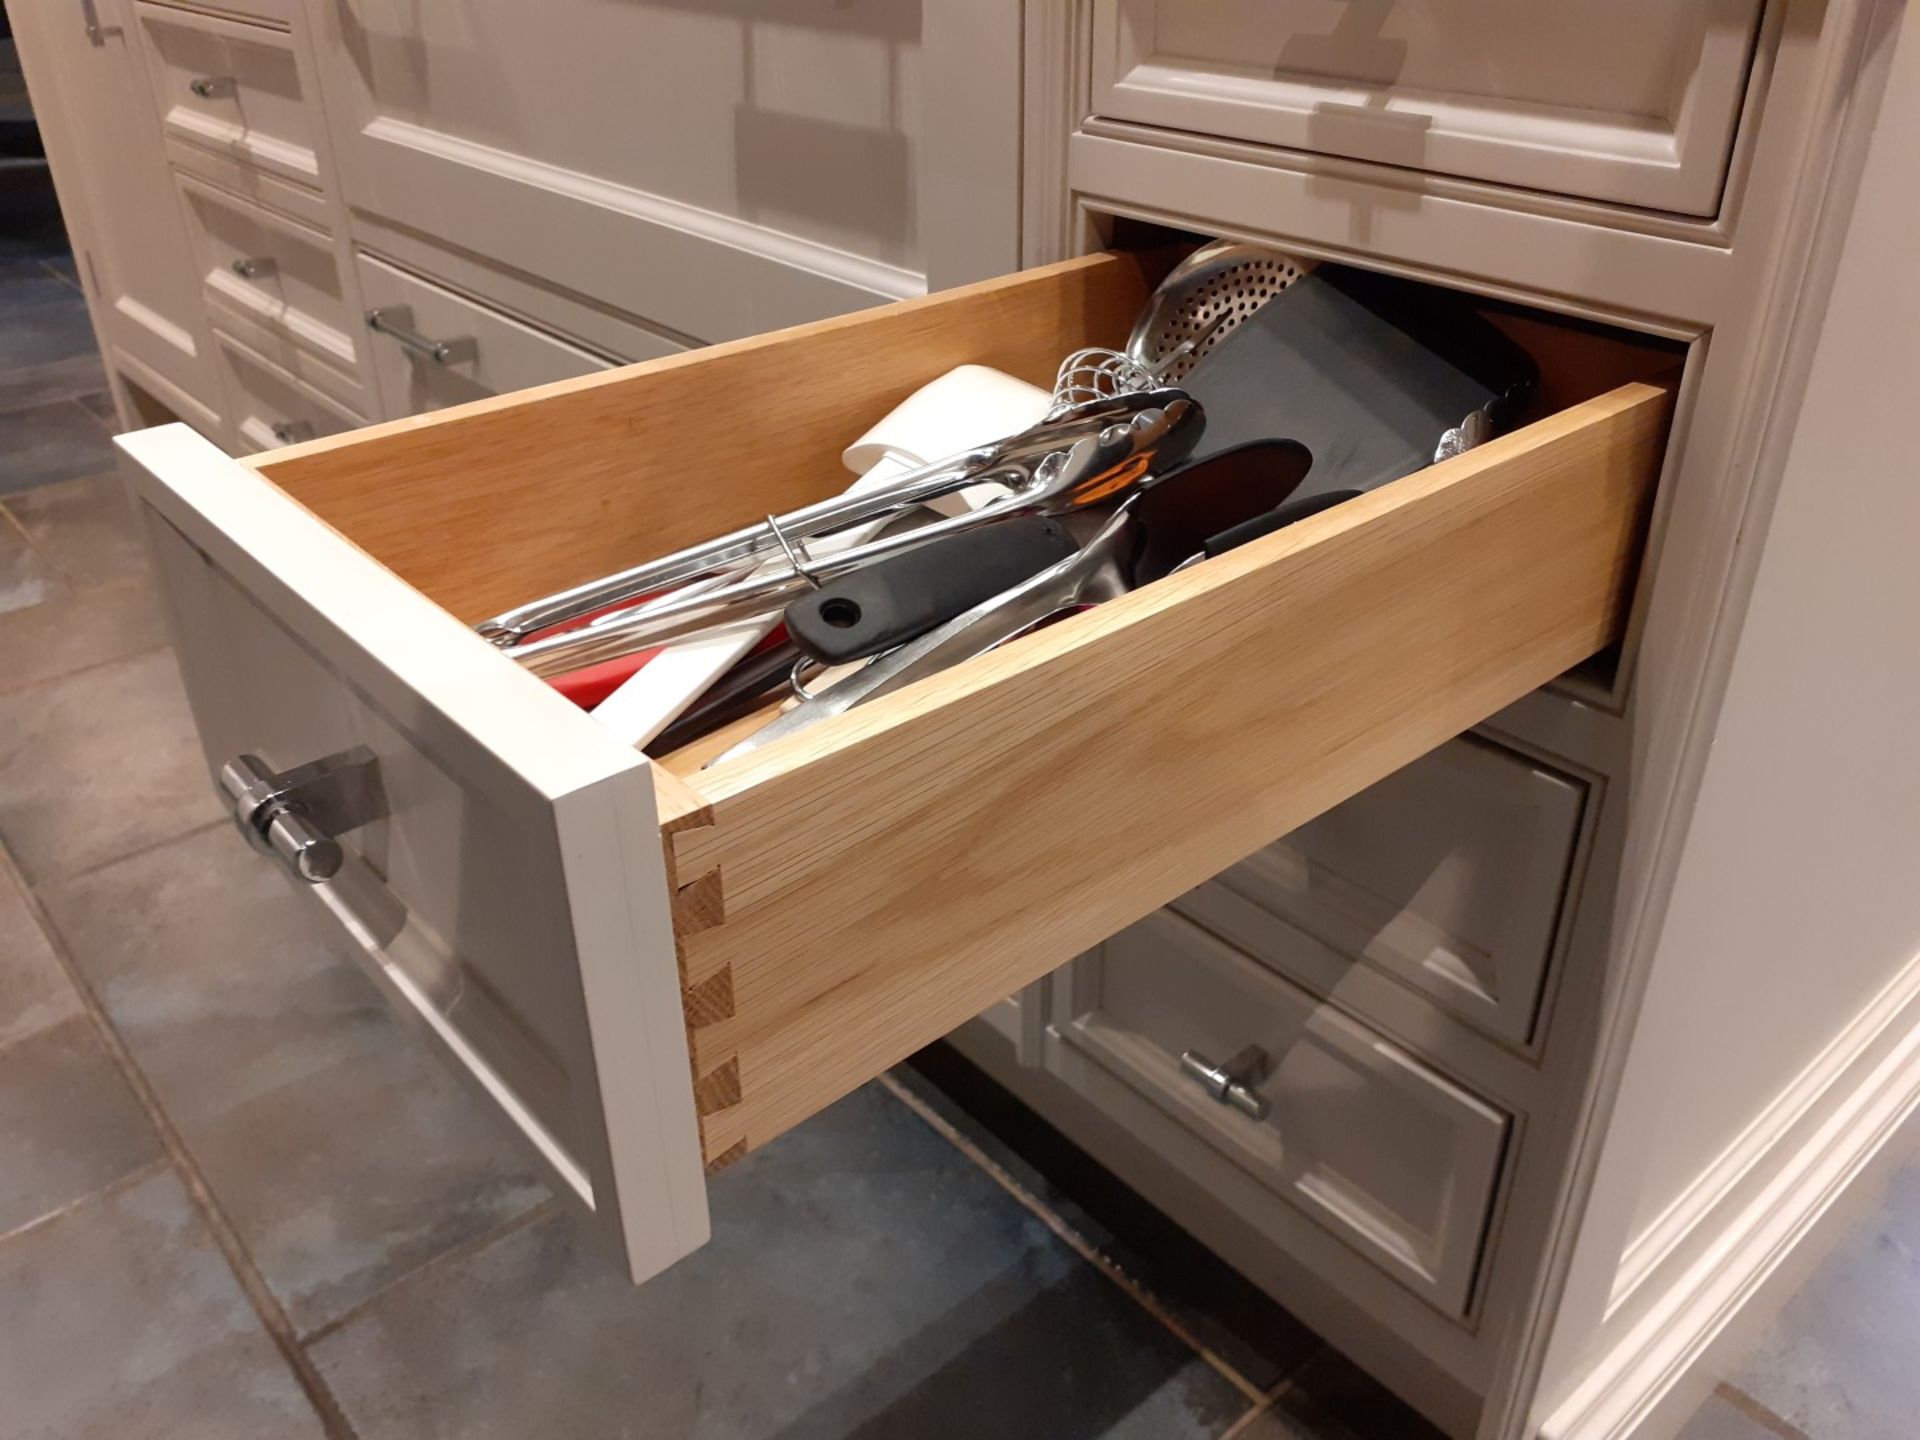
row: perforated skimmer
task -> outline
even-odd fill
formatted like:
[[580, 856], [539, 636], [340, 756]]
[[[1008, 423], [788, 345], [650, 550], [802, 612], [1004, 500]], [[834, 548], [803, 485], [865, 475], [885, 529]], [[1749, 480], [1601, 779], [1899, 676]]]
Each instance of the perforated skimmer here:
[[1263, 246], [1232, 241], [1216, 241], [1202, 247], [1175, 266], [1150, 296], [1122, 351], [1094, 347], [1074, 352], [1061, 364], [1053, 394], [1055, 408], [1145, 389], [1178, 384], [1207, 353], [1311, 268], [1313, 264]]

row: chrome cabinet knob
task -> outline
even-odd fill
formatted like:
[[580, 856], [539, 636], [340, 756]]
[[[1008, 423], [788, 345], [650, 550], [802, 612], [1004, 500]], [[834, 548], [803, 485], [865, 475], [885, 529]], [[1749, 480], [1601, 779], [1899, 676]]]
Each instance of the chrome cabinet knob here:
[[335, 876], [344, 862], [344, 851], [335, 836], [387, 814], [373, 754], [361, 746], [280, 774], [253, 754], [241, 754], [222, 766], [217, 779], [237, 826], [256, 850], [279, 857], [299, 879], [317, 885]]
[[271, 257], [238, 257], [229, 262], [230, 271], [245, 279], [257, 279], [275, 269], [275, 263]]
[[278, 443], [285, 445], [312, 438], [314, 431], [313, 423], [303, 420], [277, 422], [271, 425], [270, 432]]
[[1266, 1052], [1256, 1045], [1248, 1045], [1223, 1064], [1218, 1064], [1202, 1053], [1191, 1049], [1183, 1052], [1179, 1060], [1182, 1073], [1202, 1085], [1217, 1102], [1231, 1107], [1256, 1120], [1265, 1119], [1270, 1112], [1270, 1102], [1255, 1088], [1271, 1069]]
[[226, 88], [230, 81], [225, 77], [197, 77], [189, 81], [187, 87], [192, 94], [202, 99], [212, 98]]

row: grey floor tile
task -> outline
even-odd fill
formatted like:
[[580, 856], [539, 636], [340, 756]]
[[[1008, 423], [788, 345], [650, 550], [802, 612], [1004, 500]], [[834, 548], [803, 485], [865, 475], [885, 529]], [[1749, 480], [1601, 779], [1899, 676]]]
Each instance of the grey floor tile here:
[[52, 302], [70, 304], [78, 296], [72, 285], [45, 265], [15, 261], [5, 270], [0, 270], [0, 323], [9, 323], [24, 311]]
[[5, 324], [0, 326], [0, 372], [65, 360], [75, 356], [95, 353], [96, 345], [83, 297], [78, 292], [68, 291], [37, 305], [7, 313]]
[[125, 488], [117, 472], [109, 472], [43, 486], [7, 497], [4, 503], [37, 549], [76, 587], [122, 584], [148, 575], [147, 558]]
[[728, 1171], [713, 1185], [714, 1243], [637, 1289], [588, 1241], [571, 1212], [557, 1211], [399, 1288], [314, 1345], [311, 1352], [361, 1437], [656, 1436], [711, 1440], [963, 1437], [1182, 1437], [1218, 1435], [1246, 1409], [1242, 1395], [895, 1100], [870, 1085]]
[[1445, 1440], [1441, 1433], [1342, 1355], [1327, 1348], [1310, 1362], [1271, 1408], [1235, 1440]]
[[123, 433], [111, 394], [102, 388], [79, 395], [76, 401], [111, 434]]
[[0, 611], [0, 693], [32, 686], [94, 666], [159, 650], [168, 644], [160, 597], [151, 582], [141, 580], [108, 588], [77, 591], [62, 585], [43, 603], [11, 611]]
[[1910, 1440], [1920, 1408], [1920, 1214], [1920, 1165], [1912, 1165], [1891, 1177], [1882, 1208], [1858, 1226], [1833, 1249], [1727, 1379], [1766, 1408], [1818, 1440], [1843, 1436], [1850, 1440]]
[[58, 572], [5, 515], [0, 513], [0, 617], [45, 604], [60, 597], [65, 591]]
[[1784, 1427], [1766, 1423], [1751, 1412], [1751, 1408], [1738, 1405], [1722, 1394], [1711, 1395], [1680, 1430], [1674, 1440], [1782, 1440]]
[[44, 684], [0, 695], [0, 831], [29, 880], [36, 882], [115, 858], [221, 817], [170, 652], [158, 652], [100, 666]]
[[1147, 1292], [1200, 1341], [1260, 1390], [1268, 1391], [1324, 1348], [1318, 1336], [1020, 1102], [947, 1047], [934, 1046], [894, 1072], [895, 1077]]
[[41, 262], [48, 271], [77, 289], [80, 284], [75, 261], [71, 253], [46, 260]]
[[77, 995], [12, 877], [0, 872], [0, 1047], [84, 1013]]
[[0, 412], [0, 494], [14, 493], [45, 484], [109, 471], [115, 464], [110, 438], [92, 413], [71, 399]]
[[224, 825], [45, 888], [53, 921], [296, 1329], [303, 1333], [325, 1323], [446, 1250], [489, 1232], [547, 1198], [534, 1167], [499, 1119], [453, 1078], [359, 971], [335, 922]]
[[90, 1020], [82, 1016], [27, 1036], [0, 1050], [0, 1222], [0, 1236], [39, 1219], [157, 1160], [162, 1153], [158, 1138], [117, 1067], [102, 1046]]
[[105, 371], [96, 353], [87, 350], [56, 361], [0, 372], [0, 412], [99, 394], [106, 386]]
[[323, 1430], [299, 1386], [255, 1316], [176, 1178], [166, 1171], [0, 1245], [0, 1397], [0, 1440], [128, 1440], [132, 1437], [180, 1436], [200, 1440], [318, 1440]]

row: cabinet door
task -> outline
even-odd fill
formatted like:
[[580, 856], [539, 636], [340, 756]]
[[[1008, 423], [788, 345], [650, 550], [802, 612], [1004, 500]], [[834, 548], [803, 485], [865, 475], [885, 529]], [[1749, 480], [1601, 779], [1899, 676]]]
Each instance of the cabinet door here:
[[50, 139], [63, 206], [77, 247], [97, 289], [96, 318], [103, 350], [120, 349], [179, 393], [161, 397], [198, 425], [217, 427], [220, 390], [200, 301], [199, 278], [150, 101], [136, 34], [125, 0], [89, 0], [72, 6], [13, 8], [33, 95]]
[[[319, 71], [347, 200], [359, 212], [583, 294], [687, 340], [721, 341], [908, 296], [1017, 266], [1019, 6], [946, 0], [706, 6], [607, 5], [596, 0], [470, 0], [455, 7], [404, 0], [356, 0], [316, 8]], [[942, 53], [940, 76], [927, 76], [931, 48]]]

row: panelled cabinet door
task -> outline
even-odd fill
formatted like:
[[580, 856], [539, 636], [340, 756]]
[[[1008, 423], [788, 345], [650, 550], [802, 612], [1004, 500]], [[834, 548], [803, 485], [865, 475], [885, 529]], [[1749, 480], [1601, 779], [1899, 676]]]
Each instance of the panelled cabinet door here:
[[1361, 5], [1339, 0], [1098, 0], [1094, 40], [1092, 111], [1115, 119], [1689, 214], [1716, 212], [1745, 86], [1762, 0], [1568, 0], [1544, 7], [1525, 0], [1446, 0], [1416, 5]]
[[[923, 6], [864, 0], [826, 6], [757, 8], [607, 4], [597, 0], [471, 0], [459, 5], [421, 5], [412, 0], [357, 0], [316, 8], [316, 51], [347, 199], [357, 210], [584, 294], [682, 338], [717, 342], [897, 299], [964, 278], [942, 263], [954, 236], [976, 213], [1004, 211], [1018, 190], [1019, 8], [1007, 0], [930, 0]], [[997, 252], [979, 275], [1017, 266], [1017, 220], [1007, 209]], [[953, 51], [937, 84], [925, 83], [933, 49]], [[991, 155], [986, 183], [973, 172]]]
[[1381, 1037], [1257, 966], [1184, 920], [1164, 911], [1120, 933], [1078, 961], [1068, 981], [1070, 1016], [1056, 1025], [1062, 1040], [1123, 1080], [1318, 1224], [1450, 1316], [1466, 1314], [1509, 1123], [1507, 1116]]
[[[155, 120], [131, 4], [124, 0], [88, 0], [83, 4], [11, 7], [35, 101], [49, 111], [47, 124], [69, 224], [99, 292], [104, 342], [122, 351], [171, 390], [159, 397], [203, 429], [218, 430], [221, 399], [201, 306], [200, 279]], [[57, 106], [66, 108], [64, 124], [52, 119]]]

